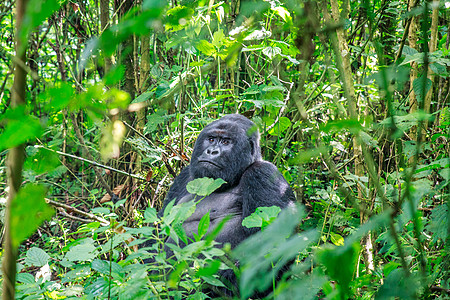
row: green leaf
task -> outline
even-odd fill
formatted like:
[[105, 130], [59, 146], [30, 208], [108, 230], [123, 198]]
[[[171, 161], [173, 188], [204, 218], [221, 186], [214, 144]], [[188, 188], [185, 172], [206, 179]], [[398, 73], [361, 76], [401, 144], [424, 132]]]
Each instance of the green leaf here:
[[93, 260], [97, 256], [98, 252], [96, 248], [93, 244], [89, 243], [85, 243], [83, 244], [77, 245], [73, 247], [66, 253], [65, 258], [70, 261], [74, 262], [75, 261], [89, 261]]
[[360, 244], [356, 242], [348, 246], [338, 247], [328, 245], [319, 250], [316, 254], [317, 260], [323, 264], [326, 267], [328, 275], [334, 280], [338, 282], [340, 286], [340, 294], [342, 299], [343, 299], [350, 295], [350, 283], [352, 280], [355, 270], [360, 248]]
[[217, 31], [213, 34], [213, 37], [212, 44], [218, 48], [219, 48], [223, 45], [225, 38], [225, 36], [222, 29], [221, 29]]
[[225, 287], [225, 285], [218, 279], [212, 276], [202, 276], [201, 278], [207, 283], [213, 286], [221, 287]]
[[330, 238], [332, 243], [337, 246], [343, 246], [344, 244], [344, 239], [341, 235], [331, 232], [330, 234]]
[[179, 261], [174, 267], [174, 271], [169, 275], [169, 279], [167, 283], [169, 287], [174, 288], [177, 286], [181, 279], [181, 277], [184, 272], [188, 267], [189, 269], [189, 264], [185, 261]]
[[312, 161], [314, 161], [314, 159], [318, 157], [322, 154], [322, 155], [326, 155], [331, 149], [330, 148], [325, 146], [320, 146], [322, 147], [319, 147], [300, 152], [295, 158], [289, 160], [289, 164], [293, 165], [296, 164], [308, 163]]
[[414, 80], [413, 85], [413, 89], [416, 96], [418, 102], [420, 103], [423, 101], [423, 97], [421, 96], [425, 96], [432, 86], [432, 81], [428, 78], [424, 78], [423, 76]]
[[28, 184], [19, 190], [19, 192], [13, 200], [11, 206], [11, 235], [13, 247], [17, 248], [21, 242], [30, 236], [40, 225], [44, 220], [48, 220], [53, 216], [54, 210], [45, 202], [46, 188], [40, 185]]
[[206, 276], [211, 276], [217, 273], [221, 264], [220, 260], [217, 260], [217, 259], [210, 262], [205, 266], [200, 268], [196, 271], [196, 275], [197, 277]]
[[240, 287], [242, 298], [246, 299], [256, 290], [263, 291], [271, 285], [273, 279], [281, 268], [289, 261], [295, 257], [309, 245], [316, 240], [318, 235], [316, 230], [307, 231], [300, 234], [295, 234], [296, 227], [305, 214], [301, 206], [294, 207], [283, 210], [278, 218], [264, 230], [253, 235], [241, 243], [233, 250], [232, 254], [233, 258], [239, 260], [242, 268]]
[[214, 192], [216, 190], [225, 183], [226, 183], [224, 180], [219, 178], [214, 180], [214, 179], [209, 178], [206, 177], [202, 178], [198, 178], [191, 181], [187, 184], [186, 188], [189, 193], [201, 196], [207, 196]]
[[159, 111], [153, 114], [148, 115], [147, 118], [147, 122], [145, 128], [145, 133], [151, 133], [157, 130], [159, 125], [164, 124], [164, 123], [166, 119], [165, 115], [167, 114], [167, 111], [163, 110], [159, 110]]
[[173, 230], [180, 239], [186, 244], [188, 244], [188, 238], [186, 233], [181, 223], [176, 223], [172, 228]]
[[400, 264], [394, 261], [390, 261], [390, 262], [384, 265], [383, 268], [383, 273], [385, 276], [385, 277], [389, 276], [389, 275], [392, 271], [396, 269], [400, 266], [401, 266]]
[[155, 93], [153, 92], [147, 91], [149, 92], [145, 92], [140, 95], [133, 100], [132, 103], [138, 103], [146, 101], [150, 99], [150, 97]]
[[443, 169], [438, 172], [441, 177], [443, 178], [447, 181], [449, 181], [450, 179], [450, 168], [445, 168]]
[[347, 129], [354, 133], [358, 132], [362, 130], [362, 126], [360, 122], [358, 120], [348, 119], [344, 119], [342, 120], [330, 121], [324, 125], [320, 125], [320, 130], [326, 132], [326, 133], [335, 132], [339, 132], [344, 129]]
[[30, 284], [34, 284], [36, 282], [34, 276], [28, 273], [20, 273], [18, 274], [17, 275], [17, 281], [21, 283]]
[[446, 241], [448, 232], [449, 213], [448, 206], [446, 203], [441, 205], [437, 206], [432, 210], [430, 219], [429, 223], [426, 227], [426, 229], [433, 233], [433, 240], [435, 243], [438, 239], [442, 239], [442, 241]]
[[[123, 270], [121, 266], [115, 262], [112, 262], [98, 259], [94, 259], [91, 264], [91, 268], [96, 271], [104, 275], [108, 275], [111, 272], [118, 274], [122, 274]], [[110, 268], [110, 263], [112, 263], [112, 264]]]
[[368, 146], [375, 148], [378, 147], [378, 144], [376, 140], [371, 136], [364, 131], [361, 131], [359, 132], [361, 140]]
[[207, 232], [209, 228], [210, 224], [210, 211], [208, 211], [201, 219], [198, 226], [198, 240], [200, 240]]
[[37, 148], [29, 145], [26, 149], [28, 156], [25, 162], [24, 168], [33, 170], [37, 174], [42, 174], [47, 172], [52, 171], [61, 165], [58, 155], [54, 152], [43, 148]]
[[182, 28], [190, 20], [194, 12], [193, 9], [183, 6], [175, 6], [174, 8], [170, 9], [166, 12], [167, 17], [165, 21], [165, 26], [169, 29], [173, 27], [176, 31]]
[[417, 299], [417, 292], [422, 286], [417, 275], [413, 273], [406, 277], [403, 268], [399, 268], [394, 270], [388, 275], [384, 281], [383, 286], [379, 287], [376, 295], [376, 299]]
[[110, 109], [118, 108], [123, 109], [125, 110], [128, 106], [130, 102], [131, 98], [129, 94], [127, 92], [120, 90], [116, 88], [111, 88], [104, 94], [104, 98], [107, 99], [108, 107]]
[[96, 298], [101, 298], [101, 296], [106, 294], [108, 293], [109, 283], [104, 277], [100, 277], [94, 281], [93, 282], [93, 283], [89, 285], [85, 288], [84, 293], [87, 295], [91, 295]]
[[25, 264], [29, 266], [32, 266], [41, 267], [47, 264], [50, 257], [45, 251], [37, 247], [31, 247], [27, 252], [25, 259]]
[[155, 208], [149, 207], [147, 207], [144, 213], [144, 221], [147, 223], [153, 223], [159, 220], [158, 216], [157, 218], [157, 213]]
[[64, 82], [59, 82], [53, 86], [49, 87], [42, 95], [44, 98], [51, 101], [45, 106], [45, 110], [52, 111], [56, 112], [64, 108], [69, 107], [74, 98], [75, 91], [71, 84]]
[[29, 115], [22, 115], [16, 119], [9, 119], [7, 124], [3, 132], [0, 136], [0, 151], [8, 148], [12, 148], [22, 144], [30, 140], [34, 139], [42, 134], [42, 127], [39, 121], [36, 117]]
[[248, 228], [260, 228], [264, 229], [267, 225], [271, 224], [277, 217], [281, 210], [278, 206], [272, 206], [270, 207], [260, 207], [256, 209], [254, 213], [247, 217], [242, 221], [242, 225]]
[[200, 40], [196, 45], [196, 49], [197, 49], [205, 55], [207, 56], [211, 56], [216, 52], [215, 48], [212, 44], [205, 40]]
[[279, 120], [269, 132], [270, 135], [274, 136], [278, 136], [285, 131], [291, 126], [291, 122], [289, 118], [285, 117], [280, 117]]

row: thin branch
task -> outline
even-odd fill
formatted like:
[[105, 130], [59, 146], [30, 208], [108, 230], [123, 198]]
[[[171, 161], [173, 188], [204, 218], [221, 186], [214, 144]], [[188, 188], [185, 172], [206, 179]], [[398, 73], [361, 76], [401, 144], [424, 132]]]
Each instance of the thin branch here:
[[[87, 218], [88, 218], [93, 221], [97, 221], [101, 223], [102, 226], [107, 226], [111, 223], [110, 222], [106, 220], [91, 213], [88, 213], [68, 205], [55, 201], [45, 198], [46, 203], [47, 203], [55, 207], [64, 209], [66, 212], [71, 212], [76, 213]], [[88, 223], [90, 222], [80, 218], [78, 218], [67, 214], [66, 216], [70, 217], [71, 218], [76, 218], [76, 220], [81, 222]]]
[[136, 179], [142, 180], [146, 180], [145, 178], [138, 175], [133, 174], [104, 165], [101, 164], [94, 161], [90, 160], [70, 154], [55, 150], [39, 145], [35, 145], [35, 147], [40, 148], [42, 148], [64, 156], [73, 158], [81, 161], [86, 162], [97, 167], [98, 167], [112, 171], [123, 175], [129, 176]]

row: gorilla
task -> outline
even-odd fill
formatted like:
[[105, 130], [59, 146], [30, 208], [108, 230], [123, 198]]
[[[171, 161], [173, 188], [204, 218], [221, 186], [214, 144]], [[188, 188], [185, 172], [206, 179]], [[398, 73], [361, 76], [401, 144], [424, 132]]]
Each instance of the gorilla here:
[[256, 228], [249, 229], [241, 225], [244, 219], [255, 212], [256, 208], [275, 206], [282, 208], [293, 205], [295, 198], [294, 194], [288, 183], [273, 164], [262, 159], [259, 141], [259, 133], [254, 123], [243, 116], [236, 114], [229, 114], [207, 125], [201, 132], [194, 146], [191, 162], [175, 179], [164, 202], [162, 212], [170, 201], [175, 200], [175, 204], [186, 202], [195, 198], [188, 192], [186, 186], [189, 182], [197, 178], [208, 177], [214, 179], [222, 178], [226, 183], [217, 190], [200, 201], [197, 205], [194, 213], [184, 222], [183, 227], [188, 237], [193, 238], [193, 233], [196, 233], [201, 218], [209, 211], [210, 215], [210, 231], [227, 216], [231, 217], [214, 240], [221, 246], [228, 242], [233, 248], [252, 234], [258, 232]]

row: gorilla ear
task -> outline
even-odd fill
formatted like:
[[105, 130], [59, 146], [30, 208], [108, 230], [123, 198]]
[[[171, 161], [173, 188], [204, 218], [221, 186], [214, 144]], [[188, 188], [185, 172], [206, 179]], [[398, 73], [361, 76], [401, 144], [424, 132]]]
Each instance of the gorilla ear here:
[[255, 151], [256, 153], [255, 145], [251, 138], [250, 137], [249, 141], [251, 149], [251, 153], [252, 157], [255, 157]]
[[251, 148], [251, 154], [254, 160], [256, 161], [261, 160], [261, 155], [259, 143], [259, 133], [258, 128], [254, 123], [254, 125], [250, 127], [247, 131], [248, 140], [250, 144]]

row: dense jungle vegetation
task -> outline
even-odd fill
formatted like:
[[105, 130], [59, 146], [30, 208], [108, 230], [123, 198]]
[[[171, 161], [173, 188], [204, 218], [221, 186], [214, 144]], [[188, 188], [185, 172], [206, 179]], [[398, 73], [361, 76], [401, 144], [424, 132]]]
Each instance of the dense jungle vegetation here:
[[[298, 0], [15, 0], [3, 0], [0, 4], [0, 168], [1, 279], [3, 299], [203, 299], [224, 293], [222, 297], [247, 299], [255, 292], [274, 286], [270, 299], [450, 299], [450, 146], [450, 0], [433, 1], [423, 0], [324, 0], [319, 2]], [[201, 220], [195, 240], [188, 241], [181, 224], [195, 208], [193, 204], [168, 207], [161, 218], [157, 213], [175, 176], [188, 164], [197, 135], [208, 123], [228, 113], [241, 113], [259, 125], [263, 158], [275, 164], [294, 189], [299, 206], [295, 212], [261, 209], [245, 221], [263, 230], [236, 248], [214, 248], [213, 235], [206, 234], [210, 222], [208, 214]], [[217, 271], [231, 268], [239, 278], [239, 291], [227, 292]], [[187, 247], [170, 246], [176, 257], [167, 257], [162, 245], [166, 237], [189, 243]], [[203, 197], [214, 190], [207, 178], [192, 189]], [[138, 246], [150, 238], [156, 241], [151, 248], [159, 250], [151, 263], [143, 262], [156, 252]], [[276, 271], [288, 261], [293, 262], [283, 275], [277, 278]]]

